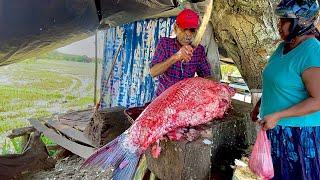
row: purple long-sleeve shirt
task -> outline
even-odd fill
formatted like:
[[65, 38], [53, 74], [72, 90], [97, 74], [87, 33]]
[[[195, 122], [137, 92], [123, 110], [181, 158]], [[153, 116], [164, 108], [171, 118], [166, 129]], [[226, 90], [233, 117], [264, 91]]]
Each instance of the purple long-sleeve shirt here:
[[[169, 69], [159, 76], [159, 84], [156, 91], [156, 96], [160, 95], [164, 91], [171, 86], [181, 80], [195, 76], [195, 72], [199, 77], [207, 77], [211, 76], [211, 70], [210, 65], [207, 60], [204, 47], [201, 45], [194, 49], [193, 55], [190, 61], [183, 63], [179, 61], [172, 65]], [[164, 37], [160, 39], [155, 51], [151, 64], [151, 67], [159, 63], [164, 61], [169, 58], [173, 55], [178, 52], [181, 47], [180, 43], [178, 42], [176, 38], [168, 38]]]

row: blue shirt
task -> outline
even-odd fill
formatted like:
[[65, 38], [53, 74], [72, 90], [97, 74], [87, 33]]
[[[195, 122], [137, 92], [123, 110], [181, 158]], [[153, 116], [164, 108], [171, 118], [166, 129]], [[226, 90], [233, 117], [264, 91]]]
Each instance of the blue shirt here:
[[[271, 57], [263, 72], [263, 78], [262, 99], [260, 111], [262, 118], [267, 115], [287, 109], [303, 101], [309, 97], [308, 91], [304, 85], [302, 78], [303, 72], [309, 68], [314, 67], [320, 67], [320, 43], [316, 38], [311, 38], [306, 40], [286, 54], [283, 55], [284, 43], [280, 44], [277, 49]], [[320, 111], [297, 117], [284, 118], [278, 121], [278, 125], [285, 126], [297, 127], [316, 126], [320, 126]]]

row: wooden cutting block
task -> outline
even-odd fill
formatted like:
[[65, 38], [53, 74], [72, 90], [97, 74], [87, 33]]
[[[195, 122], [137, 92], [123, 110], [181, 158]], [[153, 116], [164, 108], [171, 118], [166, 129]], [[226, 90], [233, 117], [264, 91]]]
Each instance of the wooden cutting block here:
[[201, 131], [201, 136], [199, 139], [190, 142], [186, 140], [178, 141], [160, 141], [161, 152], [160, 155], [157, 159], [152, 158], [149, 149], [146, 154], [148, 168], [157, 178], [165, 180], [184, 180], [195, 179], [199, 180], [206, 179], [232, 179], [233, 169], [230, 167], [236, 158], [241, 158], [242, 150], [254, 142], [256, 131], [255, 126], [249, 119], [249, 113], [253, 105], [237, 101], [233, 101], [233, 107], [224, 118], [215, 120], [205, 129]]

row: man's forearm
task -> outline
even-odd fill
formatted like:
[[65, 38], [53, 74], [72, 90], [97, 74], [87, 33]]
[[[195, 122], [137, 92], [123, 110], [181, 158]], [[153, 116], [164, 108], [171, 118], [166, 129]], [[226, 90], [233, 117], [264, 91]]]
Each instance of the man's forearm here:
[[176, 55], [174, 55], [164, 61], [160, 63], [154, 65], [150, 70], [150, 74], [153, 78], [154, 77], [158, 76], [162, 74], [166, 71], [168, 70], [168, 68], [178, 61], [178, 59]]

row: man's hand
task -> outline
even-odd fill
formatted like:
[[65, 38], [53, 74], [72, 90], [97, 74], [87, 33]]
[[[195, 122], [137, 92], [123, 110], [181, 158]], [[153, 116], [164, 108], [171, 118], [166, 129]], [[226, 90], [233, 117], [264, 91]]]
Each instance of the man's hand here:
[[179, 61], [179, 60], [183, 62], [187, 62], [190, 61], [193, 55], [193, 48], [189, 45], [185, 45], [181, 47], [179, 51], [175, 54], [177, 60]]
[[193, 55], [193, 48], [189, 45], [184, 45], [186, 46], [182, 46], [178, 52], [167, 59], [166, 60], [155, 65], [150, 69], [150, 75], [153, 77], [155, 77], [159, 75], [164, 73], [169, 68], [174, 64], [179, 61], [183, 62], [187, 62], [191, 60], [191, 58]]

